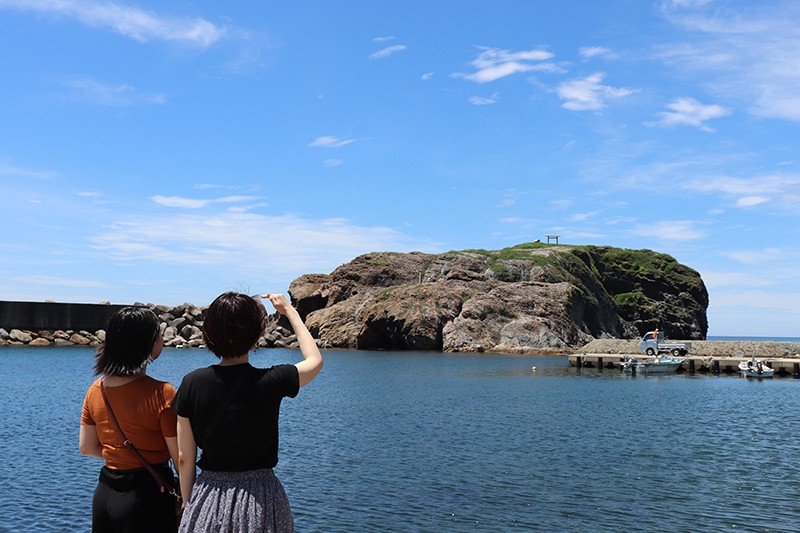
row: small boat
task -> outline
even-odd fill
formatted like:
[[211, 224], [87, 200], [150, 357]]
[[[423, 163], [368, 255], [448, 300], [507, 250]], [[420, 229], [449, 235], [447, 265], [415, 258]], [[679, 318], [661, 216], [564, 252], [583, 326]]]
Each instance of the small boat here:
[[644, 373], [648, 374], [661, 373], [671, 373], [676, 371], [681, 365], [686, 358], [662, 356], [658, 356], [654, 358], [640, 359], [631, 356], [627, 356], [621, 365], [621, 369], [627, 373]]
[[768, 362], [759, 360], [752, 358], [752, 359], [740, 362], [738, 367], [743, 377], [764, 378], [769, 378], [773, 377], [775, 370], [770, 366]]

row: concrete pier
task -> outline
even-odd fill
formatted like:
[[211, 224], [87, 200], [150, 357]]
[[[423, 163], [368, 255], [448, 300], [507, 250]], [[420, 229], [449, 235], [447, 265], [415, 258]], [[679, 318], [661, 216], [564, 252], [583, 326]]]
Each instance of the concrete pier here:
[[[742, 361], [749, 361], [752, 357], [732, 356], [711, 356], [689, 355], [684, 357], [684, 361], [677, 372], [727, 373], [739, 373], [738, 365]], [[583, 353], [568, 355], [570, 366], [581, 368], [595, 368], [599, 370], [606, 368], [619, 368], [626, 357], [633, 357], [642, 361], [654, 358], [642, 354]], [[800, 378], [800, 358], [770, 358], [758, 357], [755, 359], [767, 362], [775, 371], [775, 376]]]

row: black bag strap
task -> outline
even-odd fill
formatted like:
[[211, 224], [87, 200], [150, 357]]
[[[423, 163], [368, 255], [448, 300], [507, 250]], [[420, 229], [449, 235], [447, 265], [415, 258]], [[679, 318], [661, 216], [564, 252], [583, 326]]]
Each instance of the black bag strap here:
[[214, 417], [205, 429], [201, 437], [202, 442], [201, 446], [204, 450], [208, 447], [212, 434], [226, 413], [231, 403], [243, 385], [251, 376], [257, 373], [250, 371], [250, 367], [244, 370], [230, 389], [217, 410]]
[[146, 469], [154, 479], [162, 493], [168, 492], [180, 501], [181, 497], [176, 488], [166, 481], [163, 478], [144, 458], [139, 451], [135, 448], [133, 444], [125, 435], [114, 413], [106, 394], [103, 379], [100, 382], [100, 389], [108, 413], [110, 418], [124, 442], [123, 443]]

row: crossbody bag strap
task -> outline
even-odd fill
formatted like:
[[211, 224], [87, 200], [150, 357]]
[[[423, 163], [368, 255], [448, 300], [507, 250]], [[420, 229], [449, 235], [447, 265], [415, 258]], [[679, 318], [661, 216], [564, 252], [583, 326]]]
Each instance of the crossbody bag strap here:
[[158, 472], [149, 464], [126, 436], [123, 431], [112, 409], [106, 394], [103, 379], [100, 382], [100, 390], [109, 415], [118, 432], [123, 438], [123, 443], [133, 454], [152, 476], [158, 485], [162, 493], [169, 492], [174, 496], [179, 497], [175, 488], [168, 484]]
[[247, 371], [250, 369], [245, 369], [230, 389], [217, 410], [214, 417], [205, 429], [201, 436], [202, 448], [207, 448], [210, 442], [210, 438], [216, 428], [221, 421], [228, 409], [228, 408], [242, 386], [252, 374], [256, 373]]

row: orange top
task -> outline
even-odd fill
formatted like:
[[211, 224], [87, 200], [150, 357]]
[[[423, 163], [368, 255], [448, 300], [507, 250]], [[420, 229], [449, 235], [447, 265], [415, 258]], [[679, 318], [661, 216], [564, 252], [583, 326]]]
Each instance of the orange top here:
[[[167, 462], [170, 457], [164, 437], [175, 437], [177, 433], [177, 418], [170, 405], [175, 395], [175, 388], [169, 383], [156, 380], [148, 376], [144, 376], [124, 385], [105, 388], [109, 403], [125, 435], [148, 462], [154, 464]], [[122, 437], [108, 414], [99, 385], [102, 378], [98, 378], [89, 388], [84, 399], [81, 421], [82, 425], [95, 425], [99, 440], [102, 445], [102, 455], [106, 462], [106, 466], [112, 469], [128, 469], [141, 468], [141, 464], [130, 450], [124, 446]]]

